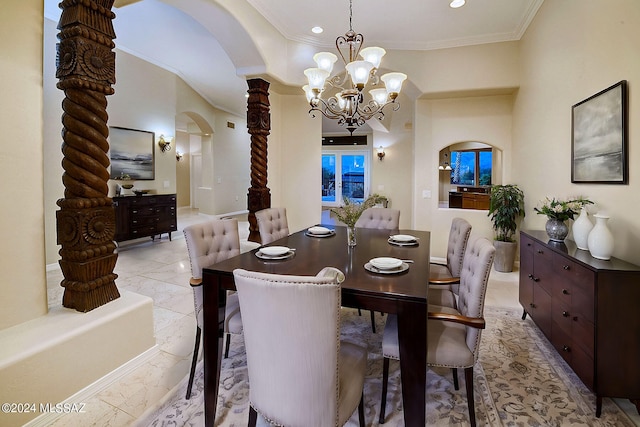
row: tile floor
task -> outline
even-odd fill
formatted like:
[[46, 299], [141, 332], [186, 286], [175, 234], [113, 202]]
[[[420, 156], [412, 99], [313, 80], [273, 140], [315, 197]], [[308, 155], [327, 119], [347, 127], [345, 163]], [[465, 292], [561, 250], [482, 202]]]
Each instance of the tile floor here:
[[[88, 426], [115, 427], [128, 426], [146, 410], [154, 405], [188, 374], [194, 342], [195, 330], [192, 293], [189, 284], [190, 268], [186, 245], [181, 231], [185, 226], [205, 220], [206, 216], [189, 209], [178, 209], [178, 232], [174, 232], [171, 243], [166, 235], [160, 240], [141, 239], [121, 244], [116, 271], [118, 275], [117, 284], [120, 292], [133, 292], [149, 296], [154, 300], [155, 334], [160, 351], [149, 363], [109, 385], [86, 401], [86, 413], [64, 415], [49, 425], [57, 427], [84, 427]], [[502, 273], [492, 271], [486, 299], [487, 306], [510, 307], [520, 307], [518, 301], [518, 272]], [[48, 272], [49, 305], [60, 304], [63, 290], [59, 285], [62, 278], [60, 270]], [[633, 417], [636, 424], [640, 426], [640, 418], [632, 405], [625, 399], [616, 402]], [[331, 220], [323, 213], [323, 222]], [[241, 222], [241, 226], [248, 227], [248, 223]], [[247, 231], [240, 236], [246, 239]]]

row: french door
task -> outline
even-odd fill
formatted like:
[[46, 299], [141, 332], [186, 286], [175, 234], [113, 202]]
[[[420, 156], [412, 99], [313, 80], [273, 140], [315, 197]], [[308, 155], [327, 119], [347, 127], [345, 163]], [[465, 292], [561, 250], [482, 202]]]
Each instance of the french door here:
[[343, 205], [343, 197], [348, 197], [353, 200], [359, 202], [363, 201], [369, 192], [369, 151], [335, 150], [323, 151], [322, 156], [322, 202], [323, 206], [335, 207]]

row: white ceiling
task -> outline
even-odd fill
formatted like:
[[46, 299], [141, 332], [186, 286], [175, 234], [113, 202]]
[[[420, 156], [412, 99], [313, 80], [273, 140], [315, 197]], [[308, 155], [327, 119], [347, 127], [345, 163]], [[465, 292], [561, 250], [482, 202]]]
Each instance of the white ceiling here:
[[[227, 2], [215, 0], [146, 0], [138, 1], [118, 0], [114, 25], [117, 37], [115, 41], [118, 48], [171, 71], [180, 76], [212, 104], [224, 110], [241, 115], [246, 113], [246, 83], [225, 51], [229, 46], [229, 38], [222, 40], [224, 47], [207, 28], [219, 28], [220, 13], [227, 13], [220, 5]], [[426, 50], [520, 39], [544, 0], [468, 0], [466, 5], [458, 9], [448, 7], [450, 0], [353, 0], [353, 30], [365, 35], [365, 46], [377, 45], [387, 49]], [[285, 38], [318, 48], [335, 49], [335, 38], [349, 30], [349, 0], [302, 1], [298, 0], [233, 0], [247, 3], [268, 20]], [[58, 0], [44, 0], [45, 16], [57, 22], [59, 18]], [[173, 7], [172, 3], [184, 10], [198, 11], [195, 18]], [[310, 31], [313, 26], [322, 26], [325, 31], [319, 36]], [[218, 38], [227, 36], [218, 32]], [[217, 12], [209, 14], [205, 10]]]

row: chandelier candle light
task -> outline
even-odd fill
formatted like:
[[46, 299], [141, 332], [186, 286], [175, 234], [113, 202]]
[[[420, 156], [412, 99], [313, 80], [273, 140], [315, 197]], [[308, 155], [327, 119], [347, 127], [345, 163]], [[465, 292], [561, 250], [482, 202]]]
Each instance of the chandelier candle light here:
[[[343, 36], [336, 37], [336, 48], [345, 65], [346, 72], [344, 75], [338, 74], [330, 78], [333, 67], [338, 58], [335, 54], [328, 52], [322, 52], [315, 54], [313, 58], [317, 65], [317, 68], [309, 68], [304, 71], [309, 83], [303, 87], [311, 107], [309, 114], [315, 118], [315, 111], [321, 112], [325, 117], [336, 120], [351, 133], [374, 116], [380, 120], [384, 118], [383, 108], [392, 103], [394, 112], [400, 108], [396, 100], [400, 92], [403, 82], [407, 78], [406, 74], [395, 72], [388, 73], [378, 77], [376, 73], [386, 52], [382, 47], [369, 47], [362, 49], [364, 35], [353, 32], [352, 23], [352, 0], [350, 0], [349, 20], [350, 30]], [[339, 91], [325, 99], [321, 97], [327, 84]], [[368, 91], [372, 98], [365, 103], [363, 92], [368, 83], [374, 88]], [[377, 87], [382, 79], [385, 87]], [[362, 59], [358, 61], [358, 54]], [[348, 49], [348, 60], [346, 54]]]

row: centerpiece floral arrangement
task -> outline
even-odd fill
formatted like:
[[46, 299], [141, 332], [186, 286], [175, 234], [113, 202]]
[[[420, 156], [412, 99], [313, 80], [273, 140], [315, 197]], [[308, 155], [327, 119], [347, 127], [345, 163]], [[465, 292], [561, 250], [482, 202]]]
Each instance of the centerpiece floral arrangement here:
[[569, 219], [574, 219], [574, 216], [577, 215], [584, 206], [589, 204], [593, 204], [593, 202], [585, 198], [581, 197], [574, 199], [565, 200], [547, 197], [536, 207], [534, 209], [538, 214], [545, 215], [549, 219], [559, 220], [563, 222]]
[[332, 208], [331, 211], [336, 217], [340, 221], [346, 225], [348, 229], [348, 242], [349, 246], [356, 246], [355, 227], [356, 223], [365, 210], [385, 201], [387, 198], [374, 193], [361, 203], [353, 201], [353, 200], [346, 196], [343, 198], [344, 202], [343, 206], [336, 208]]

